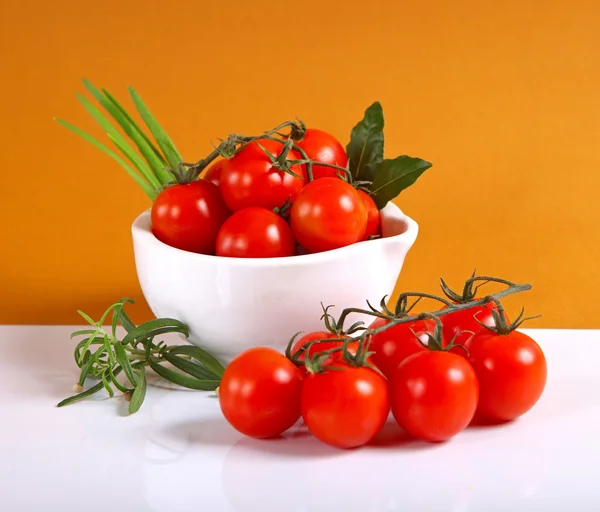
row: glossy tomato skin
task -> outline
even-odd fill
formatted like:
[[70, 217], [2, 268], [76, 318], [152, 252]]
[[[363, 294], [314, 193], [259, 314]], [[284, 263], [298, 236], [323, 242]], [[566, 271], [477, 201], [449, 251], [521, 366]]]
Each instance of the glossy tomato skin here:
[[202, 176], [203, 179], [211, 182], [218, 186], [220, 185], [220, 181], [222, 172], [228, 163], [228, 159], [222, 159], [212, 163], [204, 172]]
[[367, 210], [367, 225], [364, 239], [367, 240], [371, 237], [381, 235], [381, 219], [380, 212], [371, 196], [362, 190], [358, 189], [358, 193], [363, 201]]
[[414, 437], [432, 442], [444, 441], [452, 437], [469, 425], [476, 411], [478, 399], [478, 384], [475, 372], [466, 359], [450, 352], [434, 351], [426, 351], [414, 354], [403, 361], [395, 370], [391, 382], [391, 407], [393, 415], [401, 427]]
[[[448, 344], [456, 335], [455, 343], [464, 344], [474, 335], [470, 333], [477, 333], [481, 331], [485, 331], [485, 327], [481, 326], [477, 320], [490, 327], [496, 326], [492, 314], [492, 310], [497, 309], [496, 305], [491, 301], [483, 305], [473, 307], [444, 315], [440, 317], [443, 325], [443, 338]], [[452, 350], [453, 352], [466, 357], [466, 352], [458, 347]], [[463, 332], [461, 331], [472, 331], [470, 332]]]
[[367, 367], [353, 367], [338, 361], [335, 365], [340, 369], [307, 375], [304, 380], [301, 400], [302, 416], [309, 431], [322, 442], [341, 448], [353, 448], [366, 444], [380, 431], [389, 414], [389, 392], [386, 379], [375, 371]]
[[291, 226], [298, 243], [309, 252], [314, 253], [340, 248], [363, 240], [367, 225], [367, 213], [366, 208], [356, 189], [346, 182], [338, 178], [330, 178], [326, 177], [312, 182], [305, 186], [297, 196], [291, 209]]
[[[373, 364], [382, 371], [387, 378], [391, 379], [394, 372], [398, 365], [406, 358], [415, 353], [429, 350], [420, 343], [428, 344], [428, 338], [427, 333], [433, 333], [435, 328], [435, 320], [418, 320], [416, 321], [399, 324], [373, 336], [368, 350], [374, 352], [371, 357]], [[389, 323], [389, 320], [378, 318], [371, 324], [370, 329], [376, 329]], [[417, 333], [418, 339], [413, 333]]]
[[299, 419], [301, 413], [300, 402], [303, 379], [301, 372], [290, 360], [274, 349], [263, 347], [250, 349], [237, 356], [226, 368], [219, 387], [219, 401], [222, 412], [229, 423], [240, 432], [250, 437], [265, 438], [276, 436], [288, 429]]
[[[233, 211], [255, 206], [272, 210], [283, 205], [287, 201], [293, 201], [306, 182], [306, 170], [304, 165], [294, 165], [290, 167], [296, 176], [275, 168], [268, 156], [256, 143], [252, 142], [242, 149], [237, 155], [230, 159], [221, 174], [220, 190], [227, 205]], [[276, 141], [259, 139], [257, 142], [274, 156], [280, 155], [284, 145]], [[299, 160], [301, 155], [291, 150], [286, 160]]]
[[[322, 130], [308, 128], [302, 140], [295, 144], [303, 149], [309, 158], [314, 161], [346, 167], [348, 159], [345, 149], [337, 139], [332, 135]], [[344, 175], [342, 171], [316, 164], [312, 167], [313, 179], [317, 179], [325, 177], [330, 177], [337, 178], [340, 171]]]
[[480, 389], [478, 415], [493, 421], [510, 421], [524, 414], [534, 406], [542, 395], [547, 380], [547, 364], [542, 350], [534, 340], [525, 334], [517, 331], [504, 335], [485, 330], [472, 337], [466, 344], [469, 354], [469, 360], [473, 367], [478, 378]]
[[222, 225], [231, 214], [222, 198], [217, 186], [210, 182], [200, 179], [187, 184], [171, 186], [162, 191], [154, 201], [151, 212], [152, 233], [162, 242], [176, 248], [192, 252], [211, 255], [215, 254], [216, 242], [217, 235]]
[[296, 252], [296, 243], [290, 227], [282, 217], [270, 210], [257, 207], [252, 207], [235, 212], [222, 226], [218, 234], [216, 244], [216, 256], [247, 258], [267, 258], [293, 256]]
[[[306, 351], [301, 349], [312, 342], [324, 339], [340, 339], [340, 335], [327, 331], [317, 331], [305, 335], [296, 341], [292, 347], [291, 352], [292, 356], [300, 352], [297, 358], [298, 362], [304, 363], [305, 359]], [[313, 344], [308, 347], [308, 354], [310, 358], [316, 354], [342, 346], [344, 341], [331, 341], [329, 342], [321, 342]], [[352, 342], [348, 344], [348, 350], [350, 354], [355, 355], [360, 342]], [[341, 350], [332, 354], [333, 361], [343, 358], [343, 351]], [[305, 376], [307, 373], [305, 366], [300, 366], [301, 371]]]

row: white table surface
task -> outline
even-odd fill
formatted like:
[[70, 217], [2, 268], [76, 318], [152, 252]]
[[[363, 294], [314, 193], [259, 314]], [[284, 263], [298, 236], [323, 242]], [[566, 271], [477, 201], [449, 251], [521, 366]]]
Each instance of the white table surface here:
[[143, 408], [134, 416], [126, 416], [126, 404], [121, 398], [92, 400], [57, 409], [55, 404], [70, 393], [78, 372], [73, 360], [69, 326], [0, 326], [0, 512], [40, 511], [126, 511], [189, 512], [193, 511], [288, 512], [336, 511], [353, 512], [441, 510], [445, 511], [600, 510], [600, 364], [596, 350], [600, 341], [600, 331], [529, 330], [547, 354], [549, 377], [545, 393], [535, 409], [517, 421], [500, 427], [471, 427], [445, 444], [429, 444], [408, 439], [391, 420], [372, 445], [351, 451], [336, 450], [320, 443], [298, 426], [281, 439], [262, 441], [242, 437], [223, 420], [214, 393], [150, 387]]

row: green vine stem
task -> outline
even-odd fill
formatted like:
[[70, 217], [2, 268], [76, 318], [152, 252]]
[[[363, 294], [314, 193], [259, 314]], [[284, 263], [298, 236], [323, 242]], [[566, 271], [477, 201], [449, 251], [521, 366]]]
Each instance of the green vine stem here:
[[[344, 179], [351, 183], [352, 177], [348, 168], [332, 164], [314, 161], [310, 159], [304, 150], [296, 144], [296, 138], [287, 138], [273, 137], [282, 129], [291, 127], [292, 133], [303, 133], [306, 129], [303, 122], [287, 121], [260, 135], [254, 136], [248, 136], [237, 134], [231, 134], [224, 140], [206, 157], [194, 163], [187, 162], [183, 162], [179, 165], [189, 168], [192, 172], [194, 177], [197, 178], [203, 170], [219, 156], [230, 158], [246, 146], [251, 143], [258, 140], [273, 140], [287, 147], [284, 149], [285, 155], [283, 158], [277, 157], [278, 167], [286, 172], [294, 174], [287, 166], [290, 165], [305, 165], [309, 182], [314, 181], [313, 170], [313, 166], [316, 165], [335, 169], [343, 173]], [[301, 160], [285, 160], [290, 149], [296, 152], [301, 156]], [[293, 141], [290, 145], [289, 141]]]
[[[471, 301], [459, 304], [452, 304], [440, 297], [433, 296], [429, 298], [435, 298], [440, 301], [447, 304], [447, 307], [431, 313], [432, 316], [440, 317], [453, 312], [464, 310], [485, 304], [491, 301], [497, 300], [510, 295], [530, 290], [531, 284], [516, 284], [508, 281], [493, 279], [493, 281], [500, 282], [509, 283], [507, 288], [492, 294], [487, 295], [481, 299]], [[385, 331], [397, 325], [410, 322], [418, 319], [418, 316], [409, 315], [399, 318], [379, 314], [371, 310], [367, 310], [359, 308], [346, 308], [342, 312], [336, 324], [342, 329], [348, 315], [353, 314], [360, 314], [385, 318], [389, 320], [386, 324], [372, 330], [368, 329], [364, 332], [361, 338], [367, 333], [369, 335], [375, 335]], [[408, 292], [402, 295], [418, 296], [422, 294], [415, 292]]]

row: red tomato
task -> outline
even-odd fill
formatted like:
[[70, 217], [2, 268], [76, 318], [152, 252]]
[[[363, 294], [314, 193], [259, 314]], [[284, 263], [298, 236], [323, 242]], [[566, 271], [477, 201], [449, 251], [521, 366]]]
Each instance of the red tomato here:
[[290, 227], [282, 217], [270, 210], [257, 207], [252, 207], [235, 212], [222, 226], [218, 234], [216, 245], [216, 256], [248, 258], [266, 258], [292, 256], [296, 254], [296, 243]]
[[300, 403], [303, 379], [301, 372], [293, 363], [282, 354], [271, 348], [258, 347], [250, 349], [237, 356], [226, 368], [221, 380], [219, 390], [219, 403], [224, 416], [233, 427], [245, 435], [258, 438], [266, 438], [276, 436], [289, 428], [299, 419], [301, 412]]
[[[303, 149], [310, 160], [346, 167], [348, 159], [345, 150], [338, 140], [330, 134], [324, 131], [317, 129], [306, 129], [306, 133], [303, 139], [295, 144]], [[344, 174], [344, 171], [319, 165], [312, 165], [313, 179], [328, 177], [338, 177], [338, 173]]]
[[[483, 305], [473, 307], [444, 315], [440, 317], [443, 325], [443, 338], [448, 343], [456, 336], [455, 343], [465, 344], [473, 334], [467, 333], [461, 334], [461, 331], [469, 331], [476, 333], [486, 329], [477, 322], [477, 320], [490, 327], [494, 327], [495, 323], [491, 311], [498, 308], [493, 302], [489, 302]], [[466, 352], [458, 347], [451, 351], [466, 357]]]
[[473, 367], [479, 381], [480, 392], [478, 414], [491, 420], [502, 421], [512, 420], [525, 413], [536, 404], [544, 390], [547, 376], [547, 367], [545, 357], [539, 345], [527, 335], [514, 330], [505, 336], [485, 329], [471, 338], [466, 345], [469, 352], [469, 360]]
[[339, 361], [335, 363], [340, 369], [307, 375], [304, 380], [301, 400], [302, 416], [309, 431], [322, 442], [341, 448], [352, 448], [367, 444], [381, 429], [389, 415], [389, 392], [386, 379], [375, 371], [368, 367], [353, 367]]
[[[372, 363], [383, 372], [389, 380], [392, 378], [393, 373], [398, 365], [409, 356], [415, 353], [430, 350], [420, 344], [419, 340], [427, 346], [428, 340], [427, 332], [433, 334], [436, 325], [435, 320], [420, 320], [399, 324], [371, 337], [369, 351], [375, 352], [371, 356]], [[382, 318], [378, 318], [371, 324], [370, 329], [376, 329], [390, 322]], [[413, 333], [417, 333], [418, 339]]]
[[228, 159], [222, 159], [212, 163], [203, 173], [202, 178], [213, 183], [218, 186], [220, 185], [220, 181], [222, 172], [228, 163]]
[[170, 186], [161, 192], [154, 201], [151, 212], [152, 233], [162, 242], [176, 248], [192, 252], [204, 254], [215, 254], [216, 240], [220, 227], [231, 214], [223, 200], [217, 186], [207, 181], [200, 179], [187, 184]]
[[343, 180], [335, 178], [323, 178], [307, 184], [298, 195], [291, 209], [291, 226], [298, 242], [308, 251], [312, 253], [330, 250], [349, 245], [363, 240], [367, 225], [367, 213], [366, 208], [356, 189]]
[[[281, 206], [287, 201], [293, 201], [306, 182], [306, 170], [304, 165], [294, 165], [290, 168], [297, 176], [288, 173], [274, 168], [269, 156], [253, 141], [242, 149], [238, 154], [228, 161], [227, 166], [222, 170], [220, 188], [224, 199], [231, 210], [235, 211], [254, 206], [262, 207], [271, 210]], [[280, 155], [284, 145], [276, 141], [263, 139], [256, 141], [274, 156]], [[291, 150], [286, 160], [299, 160], [301, 155]]]
[[[340, 338], [340, 335], [327, 331], [320, 331], [307, 334], [296, 341], [291, 350], [292, 356], [301, 352], [296, 360], [304, 364], [306, 351], [301, 349], [313, 341], [323, 339]], [[308, 349], [308, 355], [313, 356], [318, 353], [342, 346], [344, 341], [333, 341], [329, 342], [313, 343]], [[348, 344], [348, 350], [350, 354], [355, 355], [360, 342], [353, 342]], [[343, 349], [338, 352], [333, 352], [332, 357], [335, 361], [343, 357]], [[304, 375], [308, 374], [305, 367], [301, 366], [300, 368]]]
[[447, 440], [465, 428], [471, 421], [477, 408], [478, 394], [478, 384], [475, 372], [466, 359], [453, 353], [438, 351], [425, 351], [414, 354], [406, 359], [396, 368], [391, 381], [391, 406], [393, 415], [401, 427], [414, 437], [434, 442]]
[[367, 226], [364, 238], [366, 240], [373, 236], [381, 235], [381, 219], [380, 212], [371, 196], [362, 190], [358, 189], [358, 193], [362, 199], [367, 210]]

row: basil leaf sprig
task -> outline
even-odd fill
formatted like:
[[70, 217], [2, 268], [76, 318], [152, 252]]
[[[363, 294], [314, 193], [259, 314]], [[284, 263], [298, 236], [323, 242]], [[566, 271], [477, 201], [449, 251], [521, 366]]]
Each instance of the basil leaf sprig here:
[[384, 159], [384, 119], [382, 106], [379, 102], [375, 102], [365, 110], [364, 118], [351, 131], [351, 139], [346, 149], [349, 160], [349, 170], [355, 185], [366, 191], [373, 199], [379, 209], [384, 208], [387, 203], [395, 198], [404, 190], [412, 185], [432, 164], [424, 160], [404, 155], [389, 159]]
[[[133, 299], [125, 298], [109, 306], [97, 323], [81, 310], [77, 312], [90, 324], [90, 328], [79, 330], [72, 333], [71, 337], [83, 337], [75, 347], [74, 358], [80, 370], [79, 380], [75, 386], [76, 394], [61, 401], [57, 406], [61, 407], [87, 398], [105, 389], [110, 397], [115, 396], [115, 389], [124, 394], [129, 401], [128, 413], [133, 414], [139, 410], [145, 398], [147, 384], [146, 371], [148, 367], [161, 377], [173, 383], [191, 389], [212, 391], [218, 387], [224, 370], [223, 366], [217, 359], [201, 348], [191, 345], [168, 345], [163, 341], [155, 341], [156, 337], [169, 333], [179, 333], [186, 337], [189, 335], [188, 327], [178, 320], [170, 318], [153, 319], [136, 327], [124, 310], [125, 303], [134, 303]], [[121, 339], [117, 336], [117, 328], [119, 324], [124, 328], [127, 334]], [[83, 391], [83, 387], [89, 379], [98, 379], [97, 383]], [[112, 313], [111, 329], [104, 329], [104, 323]]]

